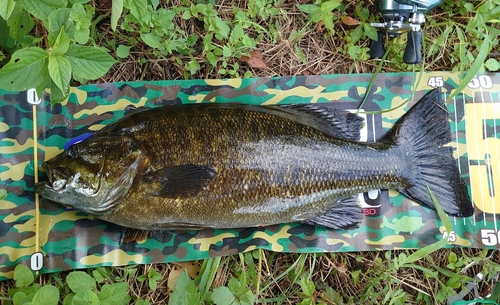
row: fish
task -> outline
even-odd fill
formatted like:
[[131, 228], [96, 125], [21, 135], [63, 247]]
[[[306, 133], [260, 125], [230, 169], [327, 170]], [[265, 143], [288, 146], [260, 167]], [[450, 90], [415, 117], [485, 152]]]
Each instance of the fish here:
[[256, 227], [295, 222], [335, 229], [344, 229], [358, 226], [363, 217], [357, 194], [376, 189], [395, 189], [415, 202], [430, 209], [436, 209], [431, 193], [449, 216], [466, 217], [473, 215], [474, 208], [454, 158], [447, 112], [444, 106], [440, 89], [434, 89], [427, 93], [401, 117], [381, 141], [373, 143], [359, 142], [360, 130], [364, 122], [355, 114], [316, 104], [298, 105], [248, 105], [236, 103], [219, 104], [215, 103], [188, 104], [138, 110], [107, 126], [41, 165], [49, 180], [35, 184], [35, 191], [45, 198], [123, 227], [141, 230], [181, 230], [215, 228], [222, 229]]

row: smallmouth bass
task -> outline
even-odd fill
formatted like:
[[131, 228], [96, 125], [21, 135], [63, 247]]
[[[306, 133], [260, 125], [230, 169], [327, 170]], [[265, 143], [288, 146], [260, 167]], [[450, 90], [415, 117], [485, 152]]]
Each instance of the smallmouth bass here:
[[356, 226], [363, 217], [355, 195], [374, 189], [395, 189], [421, 205], [435, 209], [428, 187], [447, 214], [462, 217], [471, 216], [474, 210], [448, 144], [452, 138], [439, 88], [429, 92], [402, 117], [382, 141], [375, 143], [357, 142], [362, 121], [351, 113], [327, 111], [319, 105], [257, 106], [238, 104], [204, 104], [169, 106], [135, 112], [107, 126], [87, 139], [71, 146], [61, 154], [43, 163], [42, 167], [50, 181], [38, 183], [34, 189], [43, 197], [125, 227], [144, 230], [222, 228], [243, 228], [293, 222], [299, 222], [336, 229]]

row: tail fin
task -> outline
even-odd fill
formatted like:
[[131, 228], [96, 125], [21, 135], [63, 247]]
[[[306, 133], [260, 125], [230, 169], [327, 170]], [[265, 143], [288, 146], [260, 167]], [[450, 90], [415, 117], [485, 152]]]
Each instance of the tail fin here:
[[452, 148], [446, 145], [452, 140], [448, 122], [448, 114], [444, 106], [440, 89], [434, 89], [421, 98], [396, 124], [385, 139], [399, 146], [407, 160], [409, 172], [406, 183], [399, 192], [422, 205], [435, 209], [434, 204], [428, 191], [428, 187], [436, 198], [439, 204], [448, 215], [465, 217], [473, 215], [474, 210], [464, 182], [460, 177], [456, 162], [452, 155]]

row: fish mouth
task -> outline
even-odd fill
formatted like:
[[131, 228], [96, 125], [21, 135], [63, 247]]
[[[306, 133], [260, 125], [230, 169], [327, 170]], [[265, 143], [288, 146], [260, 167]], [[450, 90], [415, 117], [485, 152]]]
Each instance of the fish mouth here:
[[68, 167], [52, 167], [49, 163], [45, 163], [40, 167], [47, 173], [48, 181], [43, 182], [36, 184], [41, 186], [43, 185], [44, 189], [49, 189], [53, 191], [63, 191], [66, 186], [68, 182], [68, 177], [70, 177], [70, 173]]

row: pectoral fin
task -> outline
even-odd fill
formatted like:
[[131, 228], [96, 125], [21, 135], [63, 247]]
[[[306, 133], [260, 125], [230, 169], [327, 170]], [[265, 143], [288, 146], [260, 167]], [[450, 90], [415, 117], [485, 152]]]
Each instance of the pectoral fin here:
[[191, 164], [187, 164], [185, 165], [166, 167], [149, 174], [144, 177], [145, 182], [151, 184], [153, 195], [168, 198], [184, 198], [196, 195], [206, 188], [216, 177], [216, 171], [214, 167], [208, 166], [203, 166]]
[[302, 223], [313, 225], [317, 225], [325, 227], [332, 229], [342, 229], [353, 228], [358, 226], [362, 219], [362, 210], [359, 204], [358, 195], [348, 198], [341, 199], [337, 200], [336, 204], [331, 208], [323, 215], [318, 216], [313, 218], [302, 221]]

